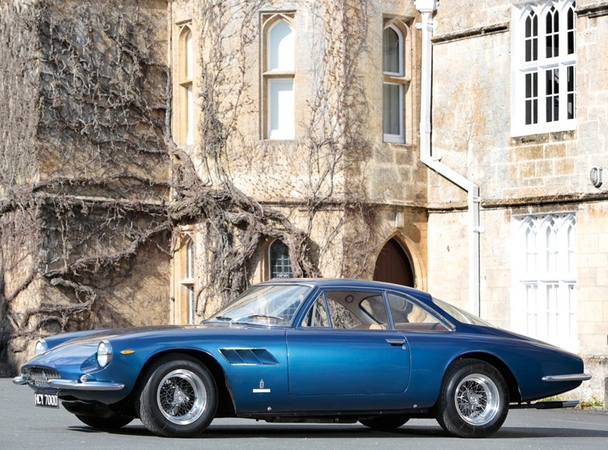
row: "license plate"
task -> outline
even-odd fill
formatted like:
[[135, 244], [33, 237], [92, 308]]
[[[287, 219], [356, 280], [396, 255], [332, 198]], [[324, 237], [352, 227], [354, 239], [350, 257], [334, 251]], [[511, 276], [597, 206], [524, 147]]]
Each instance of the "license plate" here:
[[35, 406], [44, 407], [55, 408], [59, 408], [58, 394], [51, 394], [39, 392], [35, 392]]

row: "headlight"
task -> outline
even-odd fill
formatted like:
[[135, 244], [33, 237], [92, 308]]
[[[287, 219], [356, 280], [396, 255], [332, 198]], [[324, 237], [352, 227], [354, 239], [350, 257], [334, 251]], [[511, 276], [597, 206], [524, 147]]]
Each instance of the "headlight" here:
[[99, 343], [97, 350], [97, 360], [99, 365], [103, 368], [111, 362], [112, 358], [112, 347], [109, 341], [106, 340]]
[[43, 339], [36, 341], [35, 348], [35, 354], [36, 356], [44, 353], [48, 350], [48, 345], [44, 339]]

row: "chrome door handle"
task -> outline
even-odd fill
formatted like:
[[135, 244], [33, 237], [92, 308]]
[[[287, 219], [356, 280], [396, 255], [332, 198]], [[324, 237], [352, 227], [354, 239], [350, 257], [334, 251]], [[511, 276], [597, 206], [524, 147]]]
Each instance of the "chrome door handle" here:
[[387, 342], [392, 346], [401, 346], [405, 343], [405, 339], [386, 339]]

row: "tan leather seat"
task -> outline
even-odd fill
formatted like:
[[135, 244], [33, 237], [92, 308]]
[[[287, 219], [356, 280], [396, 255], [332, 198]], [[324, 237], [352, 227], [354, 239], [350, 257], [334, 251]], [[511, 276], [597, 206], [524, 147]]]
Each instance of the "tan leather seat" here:
[[374, 323], [372, 324], [362, 324], [355, 327], [353, 328], [356, 329], [363, 329], [382, 330], [387, 328], [382, 324], [378, 324]]

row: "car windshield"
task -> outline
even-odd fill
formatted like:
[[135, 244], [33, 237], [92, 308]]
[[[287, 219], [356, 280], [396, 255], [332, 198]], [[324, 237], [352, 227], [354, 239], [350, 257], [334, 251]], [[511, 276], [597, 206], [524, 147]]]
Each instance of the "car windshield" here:
[[250, 323], [268, 326], [276, 325], [283, 326], [291, 324], [293, 317], [311, 288], [303, 285], [271, 285], [255, 286], [250, 288], [210, 318], [203, 321], [205, 323]]
[[494, 325], [468, 312], [463, 310], [443, 301], [433, 297], [433, 302], [453, 317], [459, 321], [466, 324], [471, 324], [489, 327], [496, 328]]

